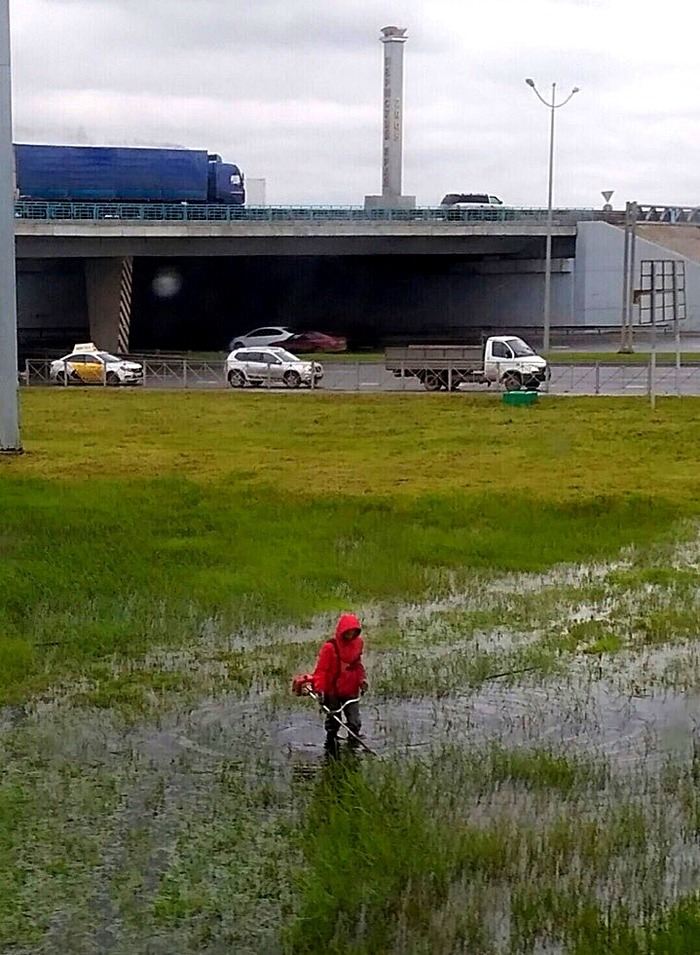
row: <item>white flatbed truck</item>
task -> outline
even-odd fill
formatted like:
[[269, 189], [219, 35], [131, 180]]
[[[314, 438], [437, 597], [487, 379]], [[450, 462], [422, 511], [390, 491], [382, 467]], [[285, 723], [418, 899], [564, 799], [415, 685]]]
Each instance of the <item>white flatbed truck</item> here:
[[397, 377], [417, 377], [428, 391], [455, 390], [462, 384], [499, 384], [508, 391], [521, 390], [536, 390], [549, 379], [550, 370], [546, 360], [534, 352], [520, 337], [510, 335], [488, 337], [482, 345], [415, 345], [386, 347], [385, 352], [385, 367]]

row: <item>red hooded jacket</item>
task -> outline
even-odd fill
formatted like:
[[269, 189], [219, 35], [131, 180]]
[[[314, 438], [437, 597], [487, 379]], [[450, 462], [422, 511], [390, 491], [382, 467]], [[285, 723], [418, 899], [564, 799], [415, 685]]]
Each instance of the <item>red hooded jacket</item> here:
[[364, 644], [362, 638], [358, 635], [350, 639], [343, 638], [342, 634], [350, 630], [361, 630], [361, 625], [357, 617], [351, 614], [345, 614], [340, 617], [337, 625], [334, 638], [325, 642], [321, 648], [313, 677], [314, 692], [327, 694], [331, 696], [353, 698], [359, 696], [361, 683], [366, 679], [365, 669], [361, 659]]

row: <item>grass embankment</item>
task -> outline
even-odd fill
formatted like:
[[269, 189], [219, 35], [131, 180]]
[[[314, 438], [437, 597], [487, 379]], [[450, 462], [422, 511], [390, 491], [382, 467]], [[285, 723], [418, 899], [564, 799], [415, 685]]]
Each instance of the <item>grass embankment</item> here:
[[136, 655], [150, 647], [182, 644], [210, 618], [225, 627], [304, 619], [321, 610], [439, 590], [445, 571], [531, 569], [612, 555], [628, 543], [642, 544], [662, 536], [676, 518], [699, 508], [696, 454], [700, 433], [695, 401], [661, 403], [654, 416], [638, 401], [544, 401], [534, 409], [509, 410], [487, 396], [458, 402], [402, 396], [380, 397], [197, 395], [33, 392], [23, 394], [25, 456], [1, 461], [2, 561], [0, 568], [0, 694], [13, 701], [59, 677], [81, 675], [84, 667], [114, 653]]
[[[697, 761], [678, 767], [651, 759], [649, 772], [621, 781], [604, 754], [573, 754], [563, 737], [599, 710], [597, 697], [582, 699], [578, 683], [555, 692], [563, 753], [540, 743], [539, 736], [557, 739], [538, 702], [511, 715], [532, 747], [476, 745], [465, 753], [468, 704], [445, 726], [444, 747], [291, 783], [274, 739], [266, 749], [278, 709], [289, 720], [288, 677], [311, 664], [318, 639], [287, 645], [274, 633], [277, 622], [306, 621], [315, 613], [474, 588], [475, 602], [401, 625], [391, 614], [368, 638], [374, 695], [388, 708], [422, 696], [455, 700], [493, 671], [536, 660], [542, 672], [692, 638], [697, 574], [672, 547], [699, 514], [700, 405], [694, 399], [660, 400], [654, 413], [636, 399], [544, 399], [530, 408], [507, 408], [493, 396], [366, 396], [30, 391], [22, 393], [24, 456], [0, 461], [0, 693], [5, 703], [43, 693], [55, 707], [28, 706], [0, 740], [3, 773], [0, 783], [0, 948], [87, 952], [116, 937], [125, 951], [296, 952], [529, 952], [558, 941], [573, 955], [643, 955], [700, 950], [698, 905], [677, 870], [691, 865], [700, 824]], [[547, 570], [563, 562], [615, 561], [629, 544], [637, 556], [578, 585], [524, 583], [521, 591], [499, 587], [498, 574]], [[228, 639], [261, 626], [267, 635], [250, 648]], [[57, 680], [75, 681], [66, 697], [44, 693]], [[626, 704], [645, 687], [623, 683]], [[190, 683], [193, 694], [172, 713]], [[688, 667], [667, 679], [688, 680]], [[443, 730], [436, 704], [435, 734]]]

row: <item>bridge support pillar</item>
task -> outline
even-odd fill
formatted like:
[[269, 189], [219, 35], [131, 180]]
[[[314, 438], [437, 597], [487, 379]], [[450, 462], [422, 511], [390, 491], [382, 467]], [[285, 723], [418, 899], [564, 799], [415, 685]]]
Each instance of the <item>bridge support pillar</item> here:
[[85, 275], [89, 323], [91, 340], [97, 344], [99, 348], [115, 353], [127, 353], [129, 349], [129, 335], [131, 315], [133, 262], [132, 257], [85, 259]]

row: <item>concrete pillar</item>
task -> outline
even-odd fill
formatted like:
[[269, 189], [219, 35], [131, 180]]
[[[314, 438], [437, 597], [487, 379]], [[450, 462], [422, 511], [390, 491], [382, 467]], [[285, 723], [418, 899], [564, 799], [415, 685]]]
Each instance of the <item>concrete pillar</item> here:
[[85, 272], [88, 313], [91, 340], [100, 348], [114, 353], [127, 353], [129, 349], [129, 334], [131, 314], [133, 261], [132, 257], [116, 258], [85, 259]]
[[0, 453], [18, 453], [21, 449], [19, 418], [17, 351], [17, 325], [14, 219], [14, 160], [12, 140], [12, 123], [9, 8], [8, 0], [0, 0]]
[[386, 197], [397, 197], [402, 195], [402, 141], [403, 119], [403, 59], [406, 29], [394, 27], [383, 27], [381, 41], [384, 47], [383, 135], [382, 195]]
[[411, 209], [415, 207], [415, 197], [402, 195], [403, 94], [403, 57], [407, 29], [393, 26], [383, 27], [381, 41], [384, 48], [383, 89], [383, 138], [382, 161], [382, 196], [365, 196], [365, 205], [366, 209], [379, 208]]

